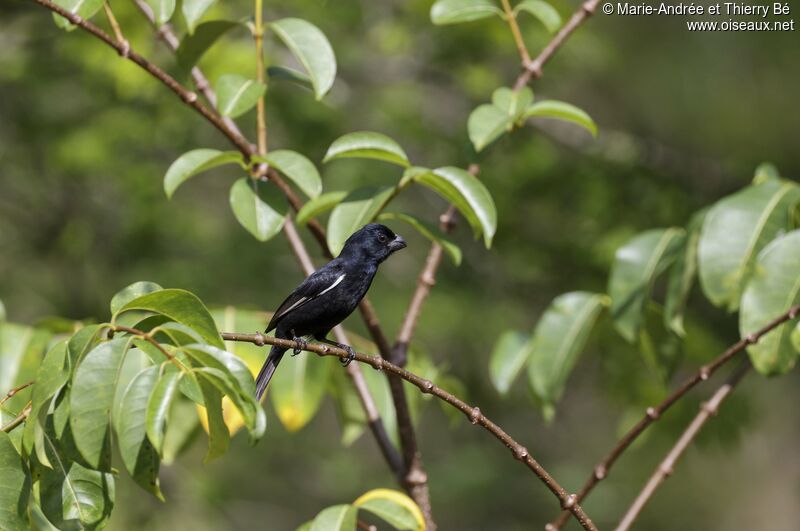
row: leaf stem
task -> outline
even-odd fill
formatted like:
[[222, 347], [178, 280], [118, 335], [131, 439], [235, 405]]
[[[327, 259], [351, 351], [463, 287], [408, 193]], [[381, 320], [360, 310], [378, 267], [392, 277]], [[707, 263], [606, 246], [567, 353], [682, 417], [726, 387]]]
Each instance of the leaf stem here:
[[509, 0], [501, 0], [501, 1], [505, 16], [504, 16], [510, 28], [524, 68], [531, 60], [530, 56], [522, 36], [514, 13], [510, 5]]
[[[256, 57], [257, 79], [260, 83], [266, 85], [265, 73], [264, 50], [263, 0], [255, 0], [255, 20], [253, 36], [254, 36]], [[265, 93], [259, 97], [257, 104], [257, 133], [258, 153], [264, 156], [267, 152], [267, 132], [265, 116]]]
[[108, 0], [104, 0], [103, 4], [104, 12], [113, 31], [116, 39], [122, 48], [119, 52], [121, 56], [127, 58], [130, 50], [130, 45], [128, 40], [124, 37], [120, 26], [114, 15]]

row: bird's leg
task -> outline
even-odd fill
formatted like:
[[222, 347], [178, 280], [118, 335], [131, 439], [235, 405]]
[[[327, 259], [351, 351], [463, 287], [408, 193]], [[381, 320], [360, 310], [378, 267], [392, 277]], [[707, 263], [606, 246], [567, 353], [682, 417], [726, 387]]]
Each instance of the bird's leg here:
[[355, 351], [352, 347], [346, 344], [339, 343], [335, 341], [324, 338], [320, 338], [319, 341], [336, 347], [344, 350], [348, 353], [347, 357], [339, 359], [345, 368], [356, 358]]
[[292, 337], [292, 341], [296, 342], [299, 346], [294, 347], [292, 350], [292, 356], [296, 356], [306, 349], [308, 345], [307, 341], [301, 337], [299, 337], [295, 334], [294, 330], [291, 330]]

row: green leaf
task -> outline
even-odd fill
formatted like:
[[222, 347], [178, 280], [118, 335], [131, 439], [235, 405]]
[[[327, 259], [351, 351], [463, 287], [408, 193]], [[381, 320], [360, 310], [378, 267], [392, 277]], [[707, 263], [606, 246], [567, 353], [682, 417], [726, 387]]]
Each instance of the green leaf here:
[[794, 328], [791, 334], [791, 338], [792, 344], [799, 355], [800, 353], [800, 322]]
[[352, 505], [359, 509], [373, 513], [389, 524], [395, 529], [404, 530], [425, 531], [425, 522], [421, 511], [414, 501], [406, 495], [398, 491], [387, 489], [374, 489], [359, 497]]
[[698, 262], [700, 283], [704, 292], [711, 302], [718, 306], [726, 306], [731, 311], [738, 309], [741, 295], [752, 273], [759, 252], [783, 230], [788, 228], [791, 210], [800, 199], [800, 187], [788, 181], [768, 180], [759, 185], [751, 186], [721, 200], [711, 207], [704, 221], [698, 246]]
[[228, 449], [230, 438], [230, 434], [224, 420], [222, 408], [222, 394], [210, 381], [209, 377], [199, 372], [200, 380], [200, 385], [204, 398], [208, 424], [209, 447], [204, 460], [207, 463], [216, 458], [224, 454]]
[[502, 135], [512, 127], [514, 121], [503, 110], [492, 104], [482, 104], [473, 110], [469, 117], [467, 126], [469, 137], [476, 151], [480, 151]]
[[[177, 458], [189, 449], [196, 435], [201, 431], [197, 410], [199, 406], [191, 401], [179, 399], [174, 402], [166, 432], [164, 443], [162, 462], [168, 465], [174, 463]], [[187, 381], [189, 377], [183, 377], [181, 382]], [[202, 389], [199, 381], [197, 389]]]
[[271, 82], [274, 81], [287, 81], [293, 83], [309, 90], [313, 92], [313, 86], [310, 77], [306, 74], [290, 68], [281, 66], [269, 66], [267, 69], [267, 74]]
[[297, 185], [305, 194], [311, 198], [315, 198], [319, 196], [322, 190], [322, 182], [318, 171], [314, 164], [306, 157], [296, 152], [289, 150], [278, 150], [269, 152], [266, 156], [254, 156], [253, 160], [257, 162], [264, 162], [275, 168]]
[[89, 325], [78, 330], [69, 340], [67, 349], [70, 371], [77, 366], [80, 360], [100, 342], [100, 333], [101, 329], [100, 325]]
[[115, 390], [124, 356], [130, 345], [130, 337], [118, 337], [112, 340], [100, 343], [85, 356], [76, 369], [71, 386], [70, 403], [70, 424], [77, 448], [88, 464], [95, 469], [108, 469], [110, 456], [110, 431], [109, 426]]
[[489, 248], [497, 227], [497, 211], [491, 195], [481, 181], [463, 169], [452, 167], [442, 167], [415, 175], [414, 180], [432, 189], [438, 193], [446, 200], [455, 205], [471, 226], [476, 237], [482, 234], [486, 247]]
[[158, 454], [146, 435], [146, 417], [148, 413], [148, 403], [159, 376], [160, 366], [149, 366], [140, 371], [133, 379], [127, 387], [123, 396], [120, 408], [120, 414], [114, 418], [120, 453], [124, 465], [136, 483], [163, 501], [163, 496], [160, 489], [158, 476], [159, 468], [159, 459]]
[[215, 167], [227, 164], [236, 164], [243, 165], [243, 161], [241, 153], [234, 151], [221, 151], [214, 149], [197, 149], [185, 153], [175, 160], [166, 172], [164, 179], [164, 189], [168, 198], [171, 198], [178, 187], [191, 177], [197, 174]]
[[152, 10], [155, 18], [155, 22], [157, 26], [161, 26], [167, 23], [171, 18], [174, 12], [176, 5], [175, 0], [145, 0]]
[[16, 450], [8, 434], [0, 431], [0, 478], [3, 478], [0, 482], [0, 529], [11, 531], [22, 531], [30, 528], [27, 511], [31, 488], [31, 479], [29, 470]]
[[187, 291], [179, 289], [165, 289], [156, 292], [144, 295], [124, 305], [116, 315], [131, 310], [144, 310], [158, 313], [190, 328], [201, 335], [208, 344], [221, 348], [225, 347], [217, 330], [213, 319], [204, 305], [197, 296]]
[[189, 33], [192, 34], [196, 27], [198, 22], [209, 8], [217, 0], [182, 0], [182, 11]]
[[276, 371], [270, 386], [269, 396], [280, 421], [287, 430], [291, 432], [298, 431], [308, 423], [318, 411], [325, 393], [326, 383], [336, 360], [307, 355], [301, 355], [293, 357], [284, 357], [280, 370]]
[[502, 395], [506, 395], [528, 359], [530, 353], [528, 336], [520, 332], [509, 330], [501, 334], [496, 342], [490, 357], [490, 378], [495, 388]]
[[516, 91], [510, 88], [504, 87], [500, 87], [493, 92], [492, 99], [492, 104], [496, 107], [501, 110], [515, 121], [524, 115], [529, 106], [533, 103], [534, 98], [533, 91], [528, 87], [524, 87]]
[[147, 404], [146, 413], [146, 430], [147, 436], [153, 446], [160, 456], [163, 452], [163, 446], [167, 415], [173, 400], [177, 394], [179, 381], [181, 377], [182, 373], [178, 371], [166, 371], [157, 381]]
[[0, 321], [5, 321], [7, 317], [6, 309], [1, 299], [0, 302]]
[[528, 376], [533, 393], [542, 404], [545, 418], [549, 421], [554, 416], [554, 404], [560, 399], [567, 379], [585, 346], [592, 329], [601, 311], [608, 303], [608, 298], [604, 295], [585, 292], [571, 292], [556, 297], [537, 323], [532, 337]]
[[[103, 7], [103, 0], [55, 0], [54, 3], [69, 12], [77, 15], [84, 19], [90, 19]], [[54, 19], [57, 26], [63, 29], [71, 29], [75, 27], [66, 19], [54, 13]]]
[[[795, 230], [773, 241], [760, 253], [742, 298], [739, 329], [742, 337], [755, 332], [800, 302], [800, 276], [797, 271], [800, 260], [800, 230]], [[748, 353], [755, 368], [764, 375], [786, 374], [796, 363], [797, 353], [791, 344], [792, 324], [783, 324], [773, 331], [761, 338], [757, 344], [748, 347]]]
[[69, 377], [69, 373], [67, 361], [67, 340], [62, 340], [57, 343], [48, 351], [37, 372], [31, 396], [31, 409], [23, 433], [23, 447], [28, 455], [32, 454], [36, 440], [41, 440], [41, 433], [43, 429], [42, 419], [47, 413], [47, 407], [51, 400], [66, 383]]
[[462, 258], [462, 254], [460, 248], [446, 237], [438, 228], [428, 223], [408, 214], [400, 213], [383, 213], [378, 216], [378, 220], [397, 220], [407, 223], [416, 229], [419, 233], [432, 242], [436, 243], [441, 246], [444, 251], [450, 258], [456, 266], [460, 265]]
[[335, 79], [337, 67], [334, 51], [324, 33], [312, 24], [304, 20], [296, 18], [286, 18], [270, 23], [270, 27], [304, 67], [309, 75], [313, 86], [316, 99], [320, 100], [331, 88]]
[[128, 286], [115, 294], [111, 301], [110, 306], [111, 314], [113, 315], [119, 312], [120, 309], [128, 303], [137, 298], [143, 295], [164, 289], [161, 286], [155, 283], [147, 281], [139, 281]]
[[259, 99], [266, 91], [266, 85], [258, 81], [234, 74], [227, 74], [219, 77], [215, 85], [217, 97], [217, 108], [223, 116], [235, 118], [245, 113], [254, 107]]
[[395, 188], [391, 187], [365, 187], [356, 189], [348, 194], [343, 201], [334, 208], [329, 218], [327, 232], [327, 240], [331, 253], [338, 255], [341, 251], [347, 238], [357, 230], [374, 219], [386, 205], [393, 196]]
[[255, 394], [255, 384], [251, 372], [245, 363], [236, 355], [226, 350], [207, 345], [197, 344], [184, 346], [183, 350], [202, 367], [210, 367], [224, 372], [229, 379], [236, 385], [236, 392], [244, 396], [251, 396]]
[[437, 0], [431, 8], [430, 15], [431, 21], [437, 25], [443, 25], [461, 23], [485, 18], [496, 15], [502, 18], [503, 14], [501, 10], [489, 0]]
[[702, 224], [707, 211], [703, 210], [693, 216], [687, 227], [687, 236], [684, 240], [684, 244], [679, 256], [670, 269], [664, 308], [664, 326], [682, 337], [686, 335], [683, 323], [685, 309], [688, 299], [697, 271], [697, 250]]
[[554, 100], [548, 100], [535, 103], [527, 108], [524, 115], [526, 118], [535, 117], [553, 118], [568, 121], [576, 124], [588, 130], [592, 135], [597, 136], [597, 126], [589, 115], [581, 109], [571, 104]]
[[267, 241], [277, 235], [282, 228], [285, 220], [285, 215], [279, 212], [267, 203], [264, 183], [245, 177], [236, 181], [230, 190], [229, 200], [233, 212], [239, 223], [259, 241]]
[[323, 161], [324, 162], [342, 158], [365, 158], [386, 161], [404, 167], [408, 167], [410, 163], [406, 154], [401, 146], [391, 138], [383, 134], [369, 131], [360, 131], [346, 134], [335, 140], [328, 149]]
[[774, 180], [779, 181], [781, 178], [780, 173], [775, 165], [768, 162], [763, 162], [756, 169], [752, 183], [756, 185], [761, 184], [769, 180]]
[[314, 519], [311, 524], [310, 531], [352, 531], [356, 529], [356, 521], [357, 509], [351, 505], [342, 504], [329, 507], [321, 511]]
[[515, 6], [513, 11], [515, 15], [520, 11], [524, 11], [532, 15], [542, 23], [550, 33], [554, 33], [558, 30], [562, 23], [561, 17], [556, 9], [547, 2], [540, 0], [524, 0]]
[[342, 201], [349, 193], [345, 191], [335, 191], [322, 194], [306, 202], [302, 208], [298, 212], [296, 216], [296, 222], [302, 226], [312, 219], [327, 211], [332, 209]]
[[210, 47], [224, 34], [235, 27], [240, 26], [239, 22], [220, 20], [214, 20], [197, 25], [195, 30], [181, 41], [176, 53], [177, 62], [182, 74], [188, 74], [191, 70]]
[[[0, 386], [1, 396], [14, 387], [34, 379], [51, 335], [47, 331], [8, 322], [0, 322]], [[4, 407], [11, 410], [20, 411], [30, 398], [32, 389], [28, 388], [17, 393], [11, 398], [5, 402]]]
[[608, 292], [612, 300], [611, 313], [616, 328], [623, 337], [630, 342], [636, 341], [642, 324], [644, 305], [655, 279], [677, 259], [685, 238], [685, 230], [677, 228], [655, 229], [641, 233], [617, 250], [609, 279]]

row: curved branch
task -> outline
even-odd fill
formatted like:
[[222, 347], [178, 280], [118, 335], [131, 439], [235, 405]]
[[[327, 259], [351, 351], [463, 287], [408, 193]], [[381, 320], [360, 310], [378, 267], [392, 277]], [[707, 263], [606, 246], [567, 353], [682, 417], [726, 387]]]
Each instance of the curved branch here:
[[646, 485], [625, 514], [615, 531], [627, 531], [660, 485], [673, 473], [675, 464], [691, 443], [708, 420], [717, 414], [720, 406], [751, 368], [751, 364], [746, 360], [713, 395], [709, 401], [701, 403], [699, 412], [664, 459], [659, 465]]
[[[725, 364], [749, 346], [755, 344], [765, 335], [784, 323], [796, 319], [800, 313], [800, 305], [796, 305], [757, 331], [746, 336], [734, 344], [709, 363], [702, 367], [656, 407], [647, 408], [644, 416], [623, 436], [606, 456], [595, 466], [592, 474], [587, 480], [577, 495], [577, 501], [583, 501], [598, 483], [607, 477], [610, 470], [616, 461], [627, 448], [653, 423], [676, 402], [686, 394], [699, 383], [706, 380]], [[562, 512], [562, 514], [547, 526], [547, 531], [554, 531], [560, 529], [567, 521], [570, 513]]]
[[[510, 450], [515, 458], [527, 466], [559, 500], [563, 508], [573, 514], [584, 529], [597, 531], [596, 527], [578, 503], [574, 494], [568, 494], [561, 486], [530, 454], [526, 448], [514, 439], [500, 427], [483, 414], [477, 406], [471, 406], [462, 400], [437, 386], [432, 382], [406, 370], [378, 356], [356, 353], [355, 360], [369, 365], [375, 369], [389, 373], [417, 387], [421, 392], [433, 395], [464, 413], [473, 425], [479, 425], [491, 433]], [[334, 356], [345, 359], [349, 354], [344, 350], [324, 344], [301, 344], [297, 342], [268, 336], [260, 333], [251, 334], [222, 332], [221, 337], [227, 341], [239, 341], [252, 343], [259, 346], [276, 345], [290, 349], [298, 348], [324, 356]]]

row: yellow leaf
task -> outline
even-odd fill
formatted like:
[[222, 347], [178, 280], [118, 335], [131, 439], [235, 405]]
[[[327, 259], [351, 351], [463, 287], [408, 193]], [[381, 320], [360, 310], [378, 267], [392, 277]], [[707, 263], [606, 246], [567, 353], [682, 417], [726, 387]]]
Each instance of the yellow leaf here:
[[387, 501], [401, 507], [409, 512], [413, 517], [417, 524], [416, 531], [425, 531], [425, 521], [422, 512], [415, 502], [408, 496], [398, 491], [384, 488], [374, 489], [360, 496], [352, 505], [359, 507], [373, 501]]

